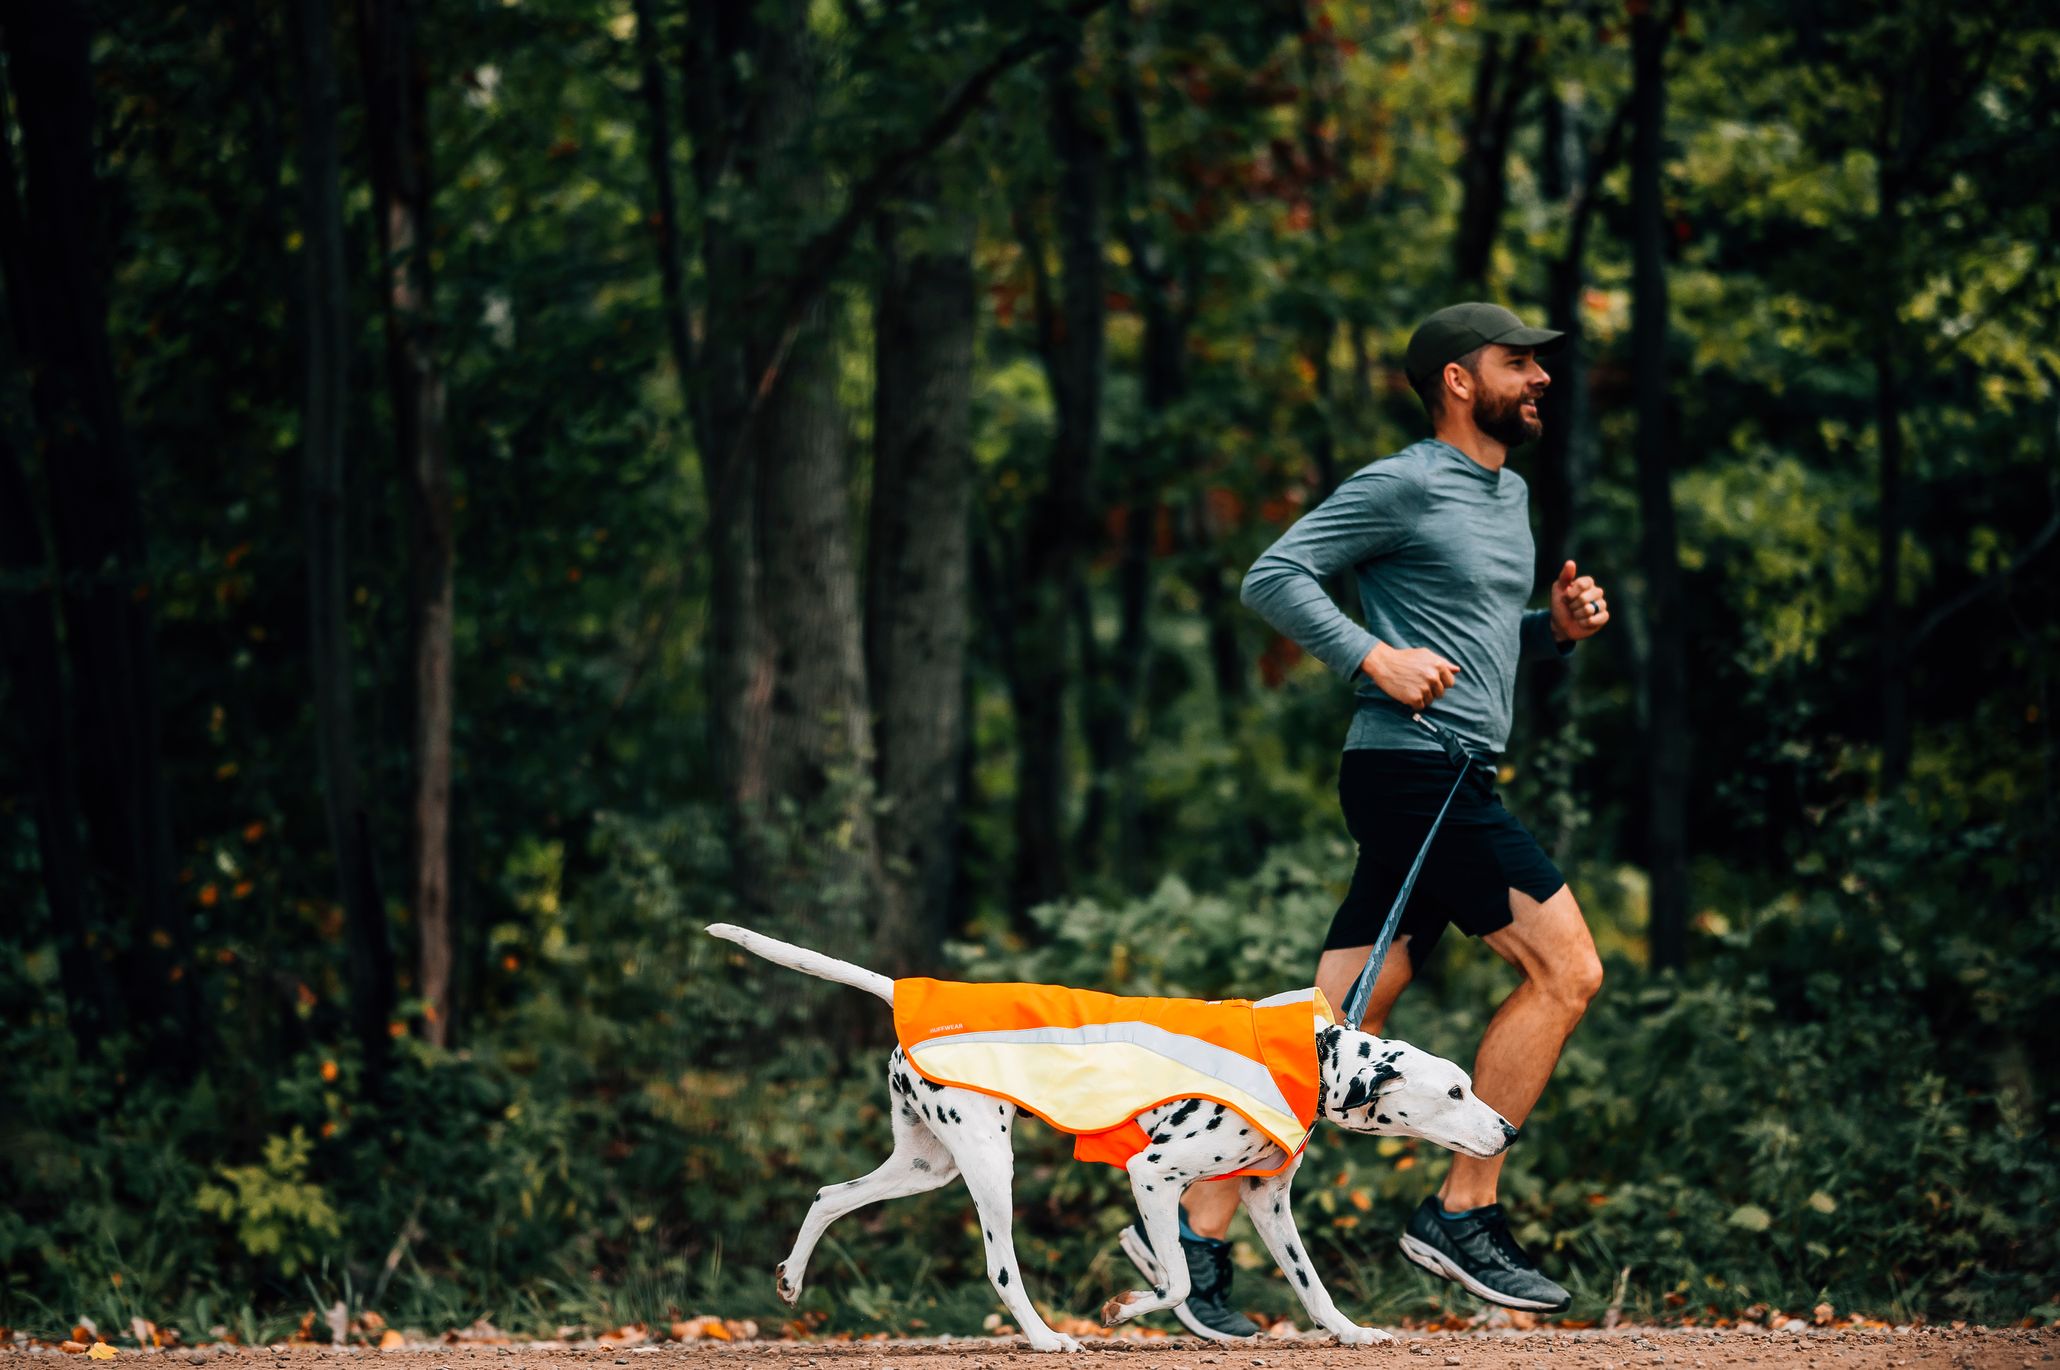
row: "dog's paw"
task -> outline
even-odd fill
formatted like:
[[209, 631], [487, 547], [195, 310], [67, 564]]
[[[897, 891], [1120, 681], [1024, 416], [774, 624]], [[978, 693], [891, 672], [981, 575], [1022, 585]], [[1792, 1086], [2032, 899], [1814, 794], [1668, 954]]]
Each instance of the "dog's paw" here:
[[1042, 1335], [1032, 1334], [1029, 1339], [1032, 1350], [1040, 1352], [1079, 1352], [1084, 1348], [1077, 1339], [1067, 1334], [1045, 1329]]
[[1351, 1345], [1389, 1344], [1393, 1341], [1392, 1335], [1385, 1331], [1375, 1328], [1360, 1326], [1354, 1326], [1336, 1333], [1340, 1345]]
[[775, 1270], [775, 1287], [777, 1296], [790, 1306], [797, 1303], [802, 1292], [800, 1285], [789, 1281], [786, 1272], [786, 1265], [783, 1261]]
[[1104, 1326], [1113, 1326], [1120, 1322], [1144, 1313], [1170, 1307], [1167, 1288], [1161, 1286], [1149, 1291], [1131, 1290], [1113, 1297], [1103, 1305], [1099, 1321]]

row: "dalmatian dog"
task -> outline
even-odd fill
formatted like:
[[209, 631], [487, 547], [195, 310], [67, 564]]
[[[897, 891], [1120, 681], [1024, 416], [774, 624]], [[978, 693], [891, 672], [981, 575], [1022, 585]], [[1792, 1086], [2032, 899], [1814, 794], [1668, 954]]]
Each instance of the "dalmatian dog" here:
[[[799, 1302], [808, 1260], [831, 1222], [866, 1205], [935, 1189], [963, 1177], [981, 1220], [988, 1276], [1012, 1320], [1037, 1351], [1078, 1351], [1080, 1342], [1047, 1326], [1024, 1288], [1012, 1238], [1013, 1124], [1018, 1109], [1004, 1099], [924, 1079], [896, 1046], [888, 1061], [894, 1147], [891, 1155], [868, 1176], [821, 1188], [776, 1276], [776, 1293], [789, 1304]], [[1321, 1077], [1317, 1116], [1350, 1131], [1377, 1136], [1415, 1137], [1482, 1159], [1501, 1153], [1517, 1137], [1517, 1129], [1472, 1093], [1469, 1075], [1451, 1062], [1403, 1043], [1323, 1022], [1312, 1014]], [[1178, 1251], [1179, 1200], [1189, 1183], [1242, 1169], [1280, 1166], [1287, 1160], [1281, 1148], [1219, 1102], [1188, 1098], [1152, 1108], [1135, 1119], [1155, 1144], [1132, 1158], [1126, 1168], [1146, 1237], [1155, 1252]], [[1389, 1333], [1354, 1323], [1337, 1308], [1316, 1272], [1293, 1218], [1289, 1191], [1301, 1157], [1275, 1175], [1245, 1177], [1239, 1196], [1252, 1224], [1314, 1321], [1344, 1344], [1388, 1343]], [[729, 924], [712, 924], [705, 931], [791, 969], [873, 993], [891, 1005], [894, 982], [875, 972]], [[1105, 1326], [1176, 1307], [1191, 1293], [1185, 1261], [1160, 1264], [1163, 1284], [1114, 1296], [1099, 1312]]]

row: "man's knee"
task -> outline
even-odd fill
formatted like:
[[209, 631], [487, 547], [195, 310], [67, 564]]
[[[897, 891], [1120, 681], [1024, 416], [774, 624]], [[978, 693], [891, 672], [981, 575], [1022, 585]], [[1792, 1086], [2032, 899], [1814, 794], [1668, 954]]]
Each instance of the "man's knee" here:
[[1600, 991], [1604, 980], [1604, 968], [1593, 946], [1587, 946], [1555, 967], [1548, 987], [1555, 997], [1577, 1012], [1584, 1012]]
[[1566, 901], [1564, 913], [1572, 934], [1553, 938], [1559, 945], [1539, 949], [1546, 952], [1529, 971], [1537, 986], [1577, 1016], [1583, 1013], [1602, 989], [1604, 970], [1582, 915], [1569, 890], [1563, 888], [1559, 897]]

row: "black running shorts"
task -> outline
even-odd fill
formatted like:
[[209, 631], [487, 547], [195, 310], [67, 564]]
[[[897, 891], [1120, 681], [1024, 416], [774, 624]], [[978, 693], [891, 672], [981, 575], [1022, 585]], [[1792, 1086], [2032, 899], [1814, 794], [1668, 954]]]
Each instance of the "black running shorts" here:
[[[1556, 894], [1565, 882], [1561, 872], [1493, 790], [1493, 769], [1478, 766], [1452, 802], [1402, 916], [1395, 938], [1407, 938], [1412, 968], [1421, 968], [1449, 922], [1474, 937], [1499, 930], [1512, 922], [1508, 893], [1513, 888], [1541, 902]], [[1324, 950], [1373, 944], [1401, 884], [1457, 774], [1442, 750], [1354, 749], [1341, 754], [1339, 792], [1346, 823], [1360, 850], [1351, 885], [1324, 941]]]

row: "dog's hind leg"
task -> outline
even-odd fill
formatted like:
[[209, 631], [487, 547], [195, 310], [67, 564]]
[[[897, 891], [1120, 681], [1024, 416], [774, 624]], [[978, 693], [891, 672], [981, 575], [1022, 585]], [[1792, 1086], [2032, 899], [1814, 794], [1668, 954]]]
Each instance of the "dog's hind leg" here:
[[950, 1149], [976, 1206], [983, 1233], [988, 1277], [1013, 1320], [1036, 1351], [1080, 1351], [1079, 1341], [1049, 1327], [1027, 1296], [1013, 1245], [1013, 1154], [1010, 1127], [1016, 1108], [979, 1092], [939, 1086], [917, 1079], [917, 1106], [932, 1132]]
[[1290, 1200], [1291, 1181], [1301, 1162], [1300, 1158], [1276, 1175], [1246, 1178], [1239, 1194], [1246, 1212], [1279, 1268], [1286, 1273], [1311, 1317], [1345, 1344], [1385, 1343], [1393, 1339], [1387, 1332], [1355, 1324], [1337, 1308], [1317, 1274], [1294, 1221]]
[[823, 1232], [837, 1219], [865, 1205], [924, 1192], [948, 1184], [959, 1172], [950, 1152], [919, 1116], [918, 1102], [914, 1097], [914, 1075], [898, 1047], [890, 1058], [890, 1086], [893, 1091], [893, 1153], [867, 1176], [820, 1189], [788, 1254], [776, 1270], [776, 1293], [789, 1304], [797, 1303], [802, 1291], [807, 1264]]

